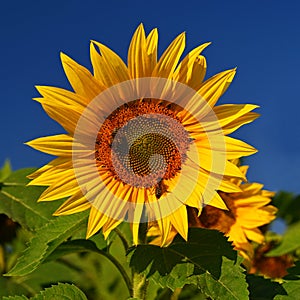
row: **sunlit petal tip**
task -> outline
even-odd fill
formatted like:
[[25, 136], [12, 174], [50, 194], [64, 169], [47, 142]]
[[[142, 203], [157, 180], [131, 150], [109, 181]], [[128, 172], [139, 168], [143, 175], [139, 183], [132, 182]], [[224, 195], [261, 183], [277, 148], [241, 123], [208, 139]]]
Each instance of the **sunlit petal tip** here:
[[29, 147], [34, 148], [32, 145], [34, 144], [32, 143], [34, 140], [31, 141], [25, 142], [22, 144], [29, 146]]
[[214, 198], [207, 204], [214, 207], [215, 207], [219, 209], [226, 210], [228, 211], [229, 209], [225, 202], [222, 199], [219, 195], [220, 194], [216, 194]]
[[45, 89], [50, 88], [47, 86], [39, 85], [35, 85], [35, 88], [41, 95]]
[[188, 231], [187, 231], [183, 234], [181, 234], [182, 238], [186, 241], [188, 240]]
[[39, 202], [46, 202], [48, 200], [46, 199], [41, 197], [36, 201]]
[[201, 215], [203, 208], [204, 207], [200, 207], [198, 208], [198, 212], [197, 216], [199, 217]]
[[111, 232], [112, 231], [107, 231], [103, 232], [104, 239], [106, 240]]
[[97, 53], [99, 52], [97, 51], [95, 46], [97, 42], [93, 40], [90, 40], [90, 55], [92, 59], [92, 57], [94, 52], [98, 52]]
[[65, 70], [65, 65], [68, 65], [72, 63], [73, 61], [73, 59], [63, 52], [60, 52], [60, 59], [62, 64]]
[[91, 226], [89, 223], [88, 225], [86, 235], [86, 239], [88, 239], [97, 233], [100, 229], [96, 226]]
[[229, 76], [227, 80], [228, 82], [232, 82], [234, 77], [235, 76], [237, 71], [237, 67], [234, 68], [230, 70], [229, 71], [229, 75], [228, 73]]
[[102, 46], [106, 47], [105, 46], [105, 45], [99, 42], [94, 40], [90, 40], [90, 46], [94, 46], [95, 47], [96, 46], [100, 48]]
[[158, 38], [158, 28], [153, 28], [149, 34], [147, 38], [151, 35], [150, 34], [156, 37], [157, 36]]
[[258, 152], [258, 149], [257, 149], [253, 147], [252, 148], [252, 153], [254, 154]]
[[206, 48], [213, 43], [211, 42], [207, 42], [205, 43], [204, 43], [197, 47], [198, 48], [200, 49], [200, 53], [198, 55]]
[[86, 233], [86, 239], [88, 239], [94, 235], [94, 233], [93, 232], [88, 230]]
[[40, 97], [34, 97], [36, 98], [32, 98], [32, 100], [37, 102], [41, 103], [44, 98]]
[[63, 216], [68, 215], [70, 214], [66, 211], [61, 211], [61, 209], [58, 209], [51, 215], [56, 216]]
[[137, 246], [139, 242], [138, 235], [137, 231], [136, 230], [132, 230], [133, 232], [133, 237], [132, 235], [133, 240], [134, 241], [132, 241], [134, 246]]
[[68, 55], [61, 51], [59, 54], [62, 61], [63, 60], [69, 60], [70, 58]]
[[144, 30], [144, 26], [142, 22], [141, 22], [137, 28], [137, 29], [142, 30]]
[[[35, 180], [32, 180], [25, 185], [27, 186], [32, 186], [36, 185], [34, 181]], [[29, 177], [29, 175], [25, 177], [29, 178], [27, 179], [33, 179]]]

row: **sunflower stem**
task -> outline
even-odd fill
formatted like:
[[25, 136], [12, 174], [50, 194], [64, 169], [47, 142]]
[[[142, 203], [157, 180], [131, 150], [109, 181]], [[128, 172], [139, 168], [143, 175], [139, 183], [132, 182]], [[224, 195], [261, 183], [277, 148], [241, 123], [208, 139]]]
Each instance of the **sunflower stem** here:
[[148, 283], [148, 281], [145, 274], [133, 272], [133, 292], [132, 297], [135, 298], [143, 300], [147, 299], [146, 298]]
[[130, 295], [133, 295], [133, 286], [131, 281], [126, 271], [119, 261], [112, 255], [108, 252], [98, 249], [98, 252], [99, 254], [104, 256], [112, 262], [118, 270], [122, 276], [125, 282], [128, 289]]
[[[146, 278], [146, 274], [135, 272], [133, 269], [132, 273], [133, 293], [132, 297], [135, 298], [144, 300], [145, 298], [146, 300], [147, 289], [149, 281]], [[139, 226], [139, 230], [138, 234], [139, 244], [146, 244], [147, 242], [147, 237], [148, 223], [140, 223]]]
[[126, 254], [129, 248], [129, 244], [126, 238], [121, 231], [117, 228], [114, 229], [114, 230], [116, 234], [117, 234], [121, 241], [124, 247]]

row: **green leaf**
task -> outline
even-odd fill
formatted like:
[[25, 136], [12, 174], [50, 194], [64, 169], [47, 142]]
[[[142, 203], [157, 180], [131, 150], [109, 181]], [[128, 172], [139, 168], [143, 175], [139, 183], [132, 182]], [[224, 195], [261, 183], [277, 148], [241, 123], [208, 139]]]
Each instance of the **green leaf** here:
[[299, 299], [300, 291], [300, 261], [296, 261], [294, 266], [288, 269], [288, 275], [283, 278], [284, 282], [283, 282], [282, 286], [285, 290], [287, 294], [288, 295], [278, 295], [273, 299], [278, 300], [297, 300]]
[[3, 166], [1, 170], [0, 168], [0, 183], [4, 181], [4, 179], [8, 177], [11, 173], [12, 172], [11, 165], [9, 160], [6, 160]]
[[277, 282], [275, 282], [261, 276], [251, 275], [247, 274], [247, 281], [249, 286], [248, 288], [250, 292], [250, 299], [253, 300], [272, 300], [277, 295], [287, 295], [287, 293], [285, 289]]
[[167, 247], [160, 247], [152, 245], [138, 245], [135, 249], [134, 253], [131, 258], [130, 265], [138, 272], [142, 272], [151, 264], [150, 270], [148, 274], [150, 276], [157, 271], [162, 275], [168, 274], [177, 263], [184, 261], [190, 262], [195, 265], [200, 264], [197, 268], [197, 272], [202, 273], [208, 271], [216, 277], [220, 276], [221, 269], [220, 268], [222, 261], [222, 256], [225, 256], [232, 260], [236, 260], [237, 254], [233, 249], [231, 245], [223, 235], [223, 234], [215, 230], [211, 230], [198, 228], [191, 228], [189, 231], [189, 238], [188, 242], [184, 241], [178, 234], [175, 238], [172, 244]]
[[193, 275], [194, 267], [194, 265], [189, 263], [180, 263], [176, 265], [175, 265], [171, 271], [171, 272], [165, 275], [162, 275], [157, 272], [154, 273], [151, 278], [152, 279], [162, 287], [167, 287], [171, 289], [173, 291], [177, 288], [183, 288], [186, 284], [190, 282], [189, 277]]
[[[48, 261], [55, 260], [63, 256], [73, 253], [84, 252], [88, 252], [86, 251], [92, 252], [99, 253], [99, 249], [93, 241], [89, 240], [84, 240], [80, 239], [78, 240], [73, 240], [65, 242], [60, 245], [49, 255], [45, 261]], [[104, 246], [104, 243], [102, 248], [103, 250], [106, 246], [106, 242]], [[103, 235], [99, 235], [97, 237], [101, 236]]]
[[219, 231], [197, 228], [191, 228], [189, 231], [189, 239], [186, 243], [181, 237], [177, 236], [171, 245], [163, 248], [151, 245], [140, 245], [136, 247], [131, 257], [130, 266], [137, 272], [145, 272], [148, 278], [152, 278], [163, 287], [168, 287], [172, 290], [183, 287], [186, 284], [196, 284], [205, 294], [213, 299], [248, 299], [247, 285], [243, 271], [239, 264], [242, 259], [237, 259], [237, 252], [233, 250], [231, 245], [223, 235]]
[[38, 267], [56, 248], [70, 237], [71, 237], [74, 232], [79, 229], [82, 224], [87, 222], [87, 218], [88, 212], [82, 212], [84, 213], [73, 214], [75, 215], [57, 217], [36, 231], [36, 235], [32, 238], [27, 249], [23, 252], [23, 256], [18, 259], [17, 263], [5, 276], [22, 276], [30, 273]]
[[73, 300], [87, 300], [87, 299], [84, 293], [78, 288], [74, 285], [69, 284], [65, 283], [64, 284], [60, 283], [59, 284], [46, 289], [39, 294], [32, 298], [30, 299], [33, 300], [68, 300], [66, 299]]
[[[190, 279], [190, 282], [195, 284], [204, 294], [212, 299], [229, 300], [237, 299], [238, 300], [248, 300], [249, 293], [247, 289], [248, 285], [245, 279], [245, 274], [243, 274], [244, 269], [237, 263], [223, 256], [223, 260], [221, 268], [221, 273], [219, 278], [215, 278], [213, 275], [208, 272], [200, 275], [194, 276]], [[243, 259], [239, 259], [240, 262]]]
[[44, 187], [30, 186], [26, 186], [29, 181], [26, 176], [32, 173], [35, 169], [24, 169], [14, 172], [3, 181], [0, 186], [0, 212], [5, 214], [25, 228], [29, 230], [33, 231], [42, 226], [51, 219], [53, 219], [52, 214], [60, 204], [60, 201], [38, 203], [37, 200], [45, 188]]
[[300, 290], [300, 280], [297, 280], [293, 281], [287, 281], [282, 284], [283, 287], [287, 293], [287, 295], [276, 295], [274, 299], [275, 300], [299, 300]]
[[290, 268], [288, 268], [288, 275], [285, 276], [284, 279], [289, 280], [296, 280], [300, 279], [300, 261], [296, 261], [294, 266]]
[[19, 295], [26, 294], [27, 290], [19, 284], [11, 280], [9, 279], [11, 278], [5, 278], [2, 276], [0, 276], [0, 299], [3, 299], [4, 296], [15, 295]]
[[283, 236], [281, 242], [278, 247], [275, 248], [270, 251], [266, 254], [265, 255], [269, 257], [274, 256], [278, 256], [295, 251], [296, 249], [300, 247], [300, 221], [299, 221], [289, 226], [287, 230]]
[[27, 300], [29, 299], [25, 296], [24, 295], [20, 296], [14, 296], [4, 297], [1, 299], [6, 300]]
[[[87, 299], [84, 293], [78, 288], [74, 285], [69, 284], [65, 283], [64, 284], [60, 283], [57, 283], [59, 284], [46, 289], [30, 299], [30, 300], [83, 300], [87, 300]], [[28, 298], [24, 296], [11, 296], [9, 297], [4, 297], [3, 300], [27, 300], [30, 298]]]
[[[59, 262], [54, 261], [43, 264], [33, 272], [27, 276], [19, 277], [0, 277], [0, 300], [3, 296], [20, 295], [24, 295], [28, 296], [28, 294], [34, 295], [42, 290], [47, 287], [56, 282], [74, 282], [78, 283], [85, 275], [81, 268], [75, 268], [71, 265], [63, 264], [65, 263]], [[78, 259], [75, 255], [72, 258], [73, 260]]]

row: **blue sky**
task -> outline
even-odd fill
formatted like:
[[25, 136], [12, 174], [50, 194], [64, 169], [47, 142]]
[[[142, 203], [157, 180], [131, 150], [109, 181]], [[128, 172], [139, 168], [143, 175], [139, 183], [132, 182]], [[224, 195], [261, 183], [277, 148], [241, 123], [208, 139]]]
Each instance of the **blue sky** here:
[[100, 41], [110, 47], [125, 60], [130, 39], [137, 26], [142, 22], [148, 32], [154, 27], [158, 27], [160, 36], [159, 53], [163, 51], [176, 35], [183, 31], [187, 32], [187, 51], [208, 40], [213, 43], [204, 51], [208, 64], [208, 76], [229, 68], [238, 67], [234, 82], [219, 103], [253, 103], [261, 106], [257, 111], [262, 115], [259, 120], [238, 130], [234, 135], [257, 147], [260, 151], [245, 161], [250, 165], [249, 180], [264, 183], [267, 189], [275, 190], [285, 190], [300, 193], [299, 169], [300, 165], [300, 135], [299, 131], [300, 89], [300, 57], [300, 3], [296, 1], [256, 1], [138, 1], [71, 1], [19, 1], [1, 2], [0, 17], [0, 32], [1, 40], [0, 55], [1, 117], [0, 164], [8, 157], [11, 161], [14, 169], [43, 165], [51, 158], [22, 144], [37, 137], [61, 133], [62, 128], [49, 118], [39, 105], [30, 99], [38, 96], [34, 85], [49, 85], [69, 88], [60, 63], [59, 54], [62, 51], [90, 69], [89, 50], [89, 41], [93, 39]]

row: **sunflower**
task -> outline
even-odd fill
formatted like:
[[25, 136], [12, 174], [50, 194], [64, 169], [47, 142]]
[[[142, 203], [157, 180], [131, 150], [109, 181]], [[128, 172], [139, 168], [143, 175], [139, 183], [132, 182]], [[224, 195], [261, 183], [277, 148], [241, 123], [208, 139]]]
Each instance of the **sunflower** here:
[[31, 185], [49, 186], [40, 196], [39, 201], [50, 201], [58, 199], [68, 198], [53, 215], [67, 215], [90, 209], [87, 233], [87, 239], [102, 229], [105, 237], [124, 220], [132, 223], [133, 241], [137, 245], [140, 222], [155, 222], [162, 233], [164, 245], [172, 227], [186, 240], [188, 229], [188, 216], [186, 205], [200, 210], [207, 203], [219, 209], [227, 209], [217, 190], [228, 193], [241, 191], [230, 179], [240, 180], [245, 179], [244, 175], [230, 160], [255, 153], [255, 149], [244, 142], [227, 136], [241, 126], [254, 120], [258, 115], [252, 111], [257, 105], [214, 105], [232, 82], [236, 69], [224, 71], [204, 81], [206, 70], [206, 59], [200, 54], [210, 43], [200, 45], [191, 51], [180, 61], [185, 45], [185, 33], [176, 37], [158, 60], [157, 57], [158, 34], [155, 28], [146, 36], [142, 23], [134, 33], [129, 47], [127, 65], [123, 61], [115, 52], [99, 42], [91, 41], [90, 52], [93, 74], [66, 55], [61, 53], [61, 61], [67, 77], [74, 91], [70, 91], [56, 87], [36, 86], [42, 97], [34, 99], [40, 103], [49, 116], [62, 125], [67, 133], [39, 138], [27, 143], [30, 147], [58, 157], [30, 175]]
[[[275, 193], [262, 189], [264, 185], [257, 183], [244, 183], [238, 179], [230, 180], [237, 185], [241, 190], [240, 192], [228, 193], [219, 191], [219, 194], [225, 203], [228, 209], [226, 210], [209, 205], [205, 206], [202, 210], [199, 217], [197, 209], [190, 207], [187, 208], [188, 212], [189, 227], [197, 227], [202, 228], [215, 229], [222, 232], [240, 253], [245, 259], [244, 264], [249, 267], [254, 254], [254, 250], [251, 241], [261, 244], [264, 242], [264, 236], [259, 227], [270, 223], [275, 218], [276, 208], [269, 204]], [[157, 245], [162, 241], [159, 230], [155, 224], [150, 230], [150, 236], [159, 236], [152, 242]], [[177, 233], [174, 227], [172, 228], [165, 243], [170, 243]], [[241, 171], [245, 176], [249, 166], [239, 166]]]

